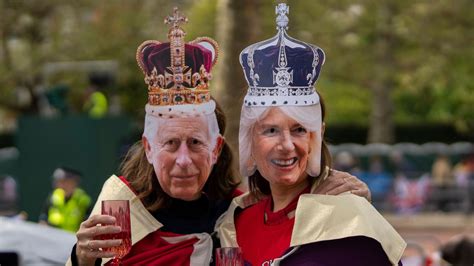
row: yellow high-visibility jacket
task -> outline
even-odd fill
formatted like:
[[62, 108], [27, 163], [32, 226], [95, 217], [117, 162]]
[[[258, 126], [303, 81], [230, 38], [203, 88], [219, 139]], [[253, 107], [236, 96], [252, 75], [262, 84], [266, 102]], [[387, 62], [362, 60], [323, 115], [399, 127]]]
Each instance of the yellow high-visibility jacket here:
[[72, 195], [70, 199], [66, 201], [65, 191], [60, 188], [54, 190], [52, 194], [50, 199], [51, 205], [48, 211], [48, 223], [53, 226], [69, 231], [76, 232], [79, 227], [81, 222], [84, 220], [91, 203], [90, 197], [81, 189], [77, 188]]

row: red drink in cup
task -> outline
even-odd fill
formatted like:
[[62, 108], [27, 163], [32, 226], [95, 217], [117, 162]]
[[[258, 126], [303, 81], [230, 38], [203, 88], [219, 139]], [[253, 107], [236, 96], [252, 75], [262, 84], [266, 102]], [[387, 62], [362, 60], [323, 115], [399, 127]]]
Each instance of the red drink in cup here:
[[130, 251], [131, 247], [131, 237], [130, 214], [129, 200], [103, 200], [102, 203], [102, 209], [101, 214], [113, 216], [117, 219], [115, 225], [121, 227], [121, 232], [114, 234], [107, 234], [100, 237], [103, 239], [122, 239], [122, 243], [118, 246], [109, 248], [104, 248], [103, 251], [110, 251], [116, 254], [112, 262], [113, 265], [119, 265], [122, 258]]

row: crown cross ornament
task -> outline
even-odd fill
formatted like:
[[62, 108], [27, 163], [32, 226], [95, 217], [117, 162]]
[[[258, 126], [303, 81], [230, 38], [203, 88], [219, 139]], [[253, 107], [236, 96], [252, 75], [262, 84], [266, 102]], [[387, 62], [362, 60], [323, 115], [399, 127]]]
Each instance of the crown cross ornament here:
[[289, 15], [289, 6], [284, 3], [281, 3], [277, 5], [275, 9], [275, 13], [277, 14], [276, 22], [277, 26], [277, 30], [286, 30], [288, 29], [288, 25], [289, 19], [287, 16], [288, 13]]
[[[284, 88], [293, 82], [293, 71], [289, 71], [290, 67], [287, 67], [287, 59], [285, 49], [285, 41], [283, 37], [280, 42], [279, 53], [278, 67], [275, 68], [276, 71], [273, 72], [273, 82], [279, 86], [279, 93], [284, 96], [288, 95], [288, 90]], [[281, 3], [277, 5], [277, 6], [275, 11], [277, 15], [276, 22], [279, 33], [277, 34], [282, 35], [288, 27], [289, 18], [285, 15], [289, 13], [289, 8], [285, 3]]]
[[173, 28], [178, 28], [180, 23], [187, 23], [188, 21], [187, 17], [181, 16], [177, 7], [174, 7], [173, 10], [173, 16], [170, 16], [166, 17], [164, 23], [168, 25], [171, 25], [172, 23]]
[[144, 80], [148, 87], [148, 104], [155, 106], [165, 106], [206, 103], [210, 100], [209, 83], [212, 77], [210, 73], [212, 66], [217, 62], [218, 48], [217, 42], [207, 37], [202, 37], [188, 43], [184, 40], [186, 33], [180, 26], [189, 20], [180, 14], [177, 8], [174, 8], [173, 15], [165, 18], [163, 22], [169, 26], [168, 36], [169, 42], [164, 43], [154, 40], [146, 41], [139, 46], [137, 50], [137, 61], [145, 76]]
[[[189, 67], [185, 65], [185, 49], [184, 38], [185, 34], [184, 30], [179, 25], [187, 22], [187, 18], [180, 15], [177, 7], [174, 7], [174, 16], [169, 16], [164, 20], [165, 24], [171, 25], [168, 35], [170, 41], [171, 51], [171, 66], [166, 68], [165, 77], [165, 84], [166, 88], [170, 88], [174, 86], [178, 90], [182, 90], [184, 81], [190, 85], [191, 81], [191, 71]], [[179, 101], [183, 100], [182, 96], [177, 98], [178, 102]]]

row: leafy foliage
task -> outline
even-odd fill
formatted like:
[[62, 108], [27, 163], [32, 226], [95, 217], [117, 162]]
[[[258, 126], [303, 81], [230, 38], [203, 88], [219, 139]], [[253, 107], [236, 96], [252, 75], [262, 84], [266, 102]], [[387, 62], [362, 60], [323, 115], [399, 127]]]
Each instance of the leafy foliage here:
[[[325, 50], [327, 58], [318, 86], [328, 106], [328, 123], [370, 125], [371, 121], [374, 81], [378, 80], [382, 90], [394, 104], [393, 117], [396, 124], [443, 123], [453, 123], [460, 132], [474, 132], [474, 54], [471, 47], [474, 42], [474, 2], [467, 0], [458, 0], [455, 4], [447, 0], [434, 1], [424, 0], [413, 1], [403, 0], [376, 1], [364, 0], [336, 0], [332, 1], [288, 1], [290, 6], [290, 35], [317, 44]], [[140, 117], [146, 98], [146, 87], [135, 61], [135, 50], [142, 41], [150, 39], [166, 40], [167, 26], [163, 24], [163, 18], [170, 13], [173, 4], [180, 6], [191, 22], [186, 27], [188, 40], [201, 36], [215, 37], [217, 7], [221, 0], [181, 1], [141, 1], [135, 0], [107, 1], [78, 0], [73, 2], [54, 0], [32, 1], [0, 1], [0, 105], [2, 109], [22, 113], [41, 113], [41, 86], [46, 85], [45, 91], [60, 79], [71, 87], [69, 99], [73, 108], [79, 113], [87, 70], [66, 71], [44, 82], [43, 67], [48, 62], [111, 60], [118, 62], [119, 67], [115, 74], [116, 84], [106, 92], [119, 97], [124, 112]], [[274, 18], [274, 1], [262, 0], [252, 4], [259, 14], [253, 23], [260, 40], [271, 36], [275, 33]], [[380, 41], [389, 43], [386, 54], [377, 54]], [[231, 36], [236, 39], [251, 43], [256, 36]], [[246, 5], [230, 1], [229, 8], [242, 8]], [[223, 65], [222, 61], [218, 67], [240, 69], [240, 65]], [[387, 18], [381, 10], [382, 1], [389, 11]], [[243, 80], [242, 75], [237, 76], [233, 70], [233, 80]], [[233, 18], [237, 26], [242, 24], [238, 17]], [[26, 91], [31, 97], [21, 97]]]

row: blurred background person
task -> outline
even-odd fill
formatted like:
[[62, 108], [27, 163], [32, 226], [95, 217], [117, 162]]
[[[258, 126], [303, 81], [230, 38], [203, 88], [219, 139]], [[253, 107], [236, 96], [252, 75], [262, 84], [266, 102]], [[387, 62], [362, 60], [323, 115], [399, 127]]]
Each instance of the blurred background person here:
[[62, 115], [66, 115], [70, 113], [70, 107], [67, 99], [70, 89], [70, 87], [64, 84], [59, 84], [50, 88], [46, 93], [46, 97], [50, 106], [54, 108], [58, 113]]
[[459, 186], [467, 186], [471, 181], [471, 184], [474, 180], [474, 150], [469, 154], [460, 160], [461, 161], [454, 166], [453, 172], [456, 182]]
[[91, 118], [101, 118], [107, 115], [108, 111], [108, 100], [104, 92], [105, 87], [111, 82], [111, 78], [107, 74], [98, 72], [94, 72], [89, 74], [89, 86], [85, 92], [86, 99], [84, 104], [83, 109]]
[[396, 213], [403, 214], [413, 214], [418, 212], [427, 206], [425, 206], [428, 195], [430, 192], [430, 186], [431, 182], [430, 178], [428, 174], [422, 176], [416, 180], [411, 180], [401, 174], [399, 174], [394, 177], [393, 185], [393, 189], [389, 195], [389, 199], [391, 206]]
[[445, 155], [439, 155], [435, 160], [433, 163], [431, 171], [431, 175], [433, 180], [433, 184], [438, 187], [450, 187], [456, 184], [455, 183], [455, 182], [452, 170], [452, 166], [449, 158]]
[[455, 166], [453, 171], [454, 177], [458, 186], [466, 189], [467, 196], [465, 200], [466, 208], [465, 212], [468, 214], [474, 213], [474, 149], [464, 158], [457, 164]]
[[39, 218], [39, 222], [43, 224], [47, 224], [54, 227], [60, 228], [67, 231], [76, 232], [79, 227], [81, 222], [87, 218], [91, 210], [91, 199], [85, 191], [79, 187], [80, 180], [82, 176], [80, 172], [74, 169], [66, 167], [58, 167], [53, 174], [53, 179], [54, 189], [47, 199]]
[[354, 156], [351, 152], [347, 151], [342, 151], [338, 153], [337, 153], [334, 159], [334, 169], [341, 171], [347, 172], [360, 178], [362, 174], [362, 171], [359, 165], [359, 163], [358, 159], [354, 157]]
[[440, 210], [446, 212], [453, 210], [453, 207], [460, 195], [456, 185], [454, 177], [450, 160], [446, 155], [438, 155], [434, 161], [432, 165], [431, 172], [432, 186], [431, 197], [435, 205], [437, 210]]
[[407, 178], [411, 178], [418, 174], [416, 167], [411, 161], [407, 160], [403, 152], [399, 150], [394, 150], [389, 156], [389, 158], [391, 166], [391, 172], [396, 176], [402, 175]]
[[371, 191], [372, 195], [372, 202], [377, 209], [382, 210], [387, 210], [387, 205], [386, 198], [392, 188], [393, 181], [393, 177], [385, 168], [383, 160], [380, 156], [374, 156], [369, 159], [369, 168], [367, 172], [363, 174], [361, 178], [369, 187]]
[[13, 177], [9, 175], [0, 175], [0, 216], [4, 216], [11, 217], [16, 215], [18, 210], [18, 202], [19, 198], [17, 192], [17, 183]]

